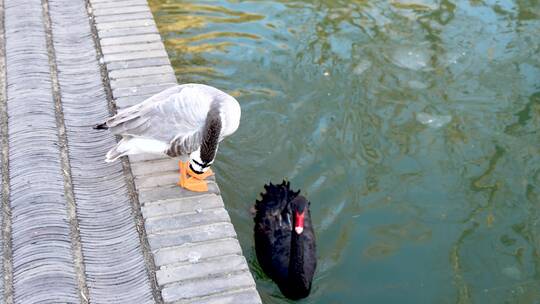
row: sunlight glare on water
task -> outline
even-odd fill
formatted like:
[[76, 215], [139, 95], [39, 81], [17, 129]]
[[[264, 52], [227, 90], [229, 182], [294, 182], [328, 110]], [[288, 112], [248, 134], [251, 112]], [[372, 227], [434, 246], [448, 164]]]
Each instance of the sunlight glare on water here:
[[179, 82], [199, 82], [215, 86], [237, 97], [243, 109], [239, 131], [221, 144], [215, 166], [226, 206], [230, 213], [264, 303], [290, 303], [261, 271], [254, 254], [250, 208], [266, 183], [287, 178], [309, 198], [318, 241], [319, 263], [311, 296], [300, 303], [540, 303], [540, 45], [540, 3], [531, 0], [497, 1], [398, 0], [388, 1], [342, 0], [299, 1], [183, 0], [149, 0]]

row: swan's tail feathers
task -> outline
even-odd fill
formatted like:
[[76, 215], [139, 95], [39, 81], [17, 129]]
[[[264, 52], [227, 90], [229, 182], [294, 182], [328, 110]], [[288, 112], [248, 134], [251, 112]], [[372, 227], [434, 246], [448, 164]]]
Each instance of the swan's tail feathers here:
[[157, 140], [153, 139], [134, 137], [123, 137], [118, 144], [109, 151], [106, 155], [106, 162], [112, 162], [123, 156], [128, 155], [141, 154], [145, 153], [152, 154], [158, 154], [165, 155], [165, 152], [168, 148], [168, 144]]
[[289, 202], [291, 201], [299, 195], [300, 191], [293, 191], [290, 187], [290, 182], [284, 180], [281, 184], [272, 184], [271, 182], [267, 185], [264, 186], [265, 192], [261, 193], [261, 199], [256, 201], [255, 207], [256, 213], [256, 217], [263, 216], [269, 212], [271, 213], [280, 212], [286, 208], [287, 208]]

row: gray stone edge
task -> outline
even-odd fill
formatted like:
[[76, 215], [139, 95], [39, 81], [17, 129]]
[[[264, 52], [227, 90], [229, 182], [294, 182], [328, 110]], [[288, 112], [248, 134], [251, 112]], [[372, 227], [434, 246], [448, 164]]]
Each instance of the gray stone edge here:
[[83, 259], [81, 239], [78, 228], [79, 224], [77, 216], [75, 198], [73, 190], [73, 183], [71, 173], [71, 167], [69, 157], [67, 138], [67, 132], [62, 107], [56, 55], [54, 47], [52, 29], [52, 24], [48, 0], [42, 0], [43, 14], [46, 36], [46, 44], [49, 57], [49, 62], [52, 84], [53, 97], [55, 108], [56, 121], [58, 132], [58, 141], [60, 152], [60, 158], [62, 173], [64, 181], [64, 189], [69, 225], [74, 267], [75, 273], [77, 278], [78, 290], [81, 303], [85, 304], [89, 303], [89, 291], [86, 280], [84, 258]]
[[[148, 21], [148, 17], [151, 13], [146, 1], [135, 9], [125, 10], [119, 5], [111, 5], [105, 8], [101, 0], [87, 0], [89, 14], [93, 17], [94, 33], [100, 49], [101, 61], [104, 79], [108, 87], [108, 93], [111, 104], [111, 112], [115, 112], [117, 107], [121, 108], [132, 105], [128, 102], [116, 103], [120, 99], [134, 98], [140, 101], [140, 96], [147, 96], [157, 93], [165, 87], [173, 85], [170, 75], [175, 75], [159, 35], [150, 35], [144, 32], [158, 32], [154, 20]], [[149, 175], [139, 172], [133, 172], [132, 165], [150, 167], [161, 160], [155, 158], [135, 157], [125, 162], [127, 176], [133, 186], [133, 199], [135, 203], [138, 223], [137, 227], [141, 230], [141, 241], [147, 252], [151, 252], [151, 260], [148, 264], [152, 277], [153, 285], [160, 293], [155, 302], [173, 303], [180, 299], [169, 298], [167, 294], [175, 294], [174, 290], [176, 285], [180, 293], [185, 292], [186, 284], [196, 284], [201, 288], [201, 283], [208, 279], [208, 294], [198, 293], [192, 298], [183, 300], [196, 301], [208, 298], [218, 299], [222, 294], [224, 298], [236, 289], [249, 291], [252, 296], [253, 304], [262, 303], [255, 286], [255, 282], [251, 274], [246, 260], [241, 251], [239, 243], [235, 232], [233, 237], [227, 236], [227, 241], [234, 240], [239, 251], [237, 257], [242, 265], [239, 272], [228, 273], [224, 272], [212, 273], [208, 276], [196, 277], [186, 280], [172, 281], [166, 284], [160, 284], [155, 277], [166, 269], [173, 270], [176, 268], [189, 270], [189, 265], [185, 263], [156, 266], [155, 259], [160, 249], [171, 251], [175, 250], [175, 246], [156, 249], [152, 250], [148, 244], [148, 240], [151, 236], [147, 234], [144, 222], [153, 219], [141, 211], [155, 204], [172, 198], [162, 197], [149, 202], [141, 202], [138, 189], [140, 180], [148, 180]], [[243, 284], [217, 292], [212, 289], [212, 282], [218, 277], [237, 274], [245, 275]], [[201, 264], [192, 264], [196, 267], [204, 267], [204, 263], [224, 257], [230, 256], [232, 252], [223, 252], [223, 254], [201, 259]], [[175, 189], [176, 195], [180, 195], [182, 200], [196, 200], [201, 199], [201, 195], [196, 195]], [[144, 20], [144, 26], [149, 29], [142, 32], [134, 31], [132, 35], [125, 36], [132, 23], [134, 28], [140, 27], [139, 20]], [[151, 72], [151, 67], [164, 66], [170, 67], [161, 73], [162, 78]], [[145, 184], [143, 188], [158, 191], [165, 188], [160, 184]], [[217, 242], [213, 239], [206, 241], [192, 243], [188, 242], [186, 246], [198, 247], [200, 244]], [[212, 194], [221, 200], [218, 185], [213, 182], [216, 186], [217, 190]], [[107, 27], [107, 35], [100, 37], [101, 29]], [[221, 208], [226, 214], [226, 222], [230, 223], [230, 218], [222, 205]], [[159, 62], [154, 63], [156, 57], [166, 59]], [[114, 49], [114, 58], [103, 54], [110, 54]], [[164, 186], [170, 190], [163, 192], [172, 195], [171, 188]], [[170, 232], [175, 233], [173, 220]], [[114, 16], [119, 16], [119, 22], [114, 22]], [[148, 58], [140, 55], [148, 52]], [[178, 250], [182, 250], [185, 245], [181, 245]], [[130, 70], [134, 71], [133, 75], [128, 74]], [[150, 73], [144, 73], [146, 67]], [[117, 36], [115, 30], [121, 31]], [[195, 228], [199, 222], [194, 221]], [[127, 17], [133, 13], [133, 18]], [[156, 53], [156, 47], [161, 45]], [[171, 172], [161, 172], [166, 175]], [[167, 293], [163, 294], [164, 289]]]
[[[150, 248], [144, 227], [144, 222], [141, 211], [140, 205], [134, 183], [134, 179], [128, 161], [124, 159], [122, 165], [130, 199], [132, 203], [132, 209], [134, 220], [140, 240], [142, 253], [145, 261], [155, 303], [160, 304], [164, 303], [160, 289], [157, 283], [155, 266], [153, 257], [150, 251]], [[100, 62], [101, 75], [109, 104], [109, 111], [111, 114], [116, 112], [116, 106], [114, 103], [112, 89], [110, 85], [109, 71], [104, 63], [104, 57], [103, 48], [97, 27], [98, 22], [92, 6], [95, 2], [91, 0], [85, 0], [91, 29], [94, 42], [96, 46], [96, 54], [100, 57], [99, 64]]]
[[12, 221], [11, 216], [11, 206], [9, 198], [10, 194], [9, 169], [9, 149], [8, 128], [7, 95], [5, 45], [5, 13], [4, 0], [0, 0], [0, 158], [0, 170], [1, 184], [0, 188], [1, 218], [1, 235], [2, 243], [0, 247], [2, 251], [2, 259], [0, 273], [2, 275], [0, 300], [4, 303], [10, 304], [13, 303], [13, 274], [12, 245], [11, 240], [12, 234], [11, 225]]

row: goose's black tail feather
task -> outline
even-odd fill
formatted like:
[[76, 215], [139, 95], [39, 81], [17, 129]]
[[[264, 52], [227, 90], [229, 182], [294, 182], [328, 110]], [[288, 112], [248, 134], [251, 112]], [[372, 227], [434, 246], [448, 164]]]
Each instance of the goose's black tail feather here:
[[93, 127], [93, 129], [100, 130], [106, 130], [108, 129], [108, 125], [107, 127], [106, 123], [100, 123], [102, 124], [98, 124]]

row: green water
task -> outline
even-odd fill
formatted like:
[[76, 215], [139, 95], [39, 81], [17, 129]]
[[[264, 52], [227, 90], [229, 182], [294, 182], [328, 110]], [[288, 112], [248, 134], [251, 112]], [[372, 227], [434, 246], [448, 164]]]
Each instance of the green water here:
[[420, 0], [369, 1], [365, 0], [307, 1], [267, 1], [215, 0], [211, 1], [149, 0], [180, 82], [199, 82], [216, 86], [236, 96], [243, 109], [239, 131], [221, 145], [215, 166], [224, 198], [264, 303], [287, 303], [275, 285], [261, 273], [254, 254], [250, 209], [265, 182], [287, 178], [310, 199], [318, 242], [319, 264], [311, 296], [301, 303], [540, 303], [540, 4], [538, 0], [494, 1], [473, 0], [456, 2]]

